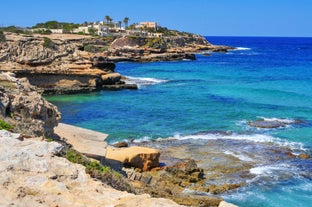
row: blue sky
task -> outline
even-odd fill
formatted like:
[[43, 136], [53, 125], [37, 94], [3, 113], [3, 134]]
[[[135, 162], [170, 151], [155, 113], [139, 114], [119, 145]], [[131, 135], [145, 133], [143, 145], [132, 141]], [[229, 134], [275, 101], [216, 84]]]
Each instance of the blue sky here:
[[37, 23], [52, 20], [80, 23], [87, 21], [96, 21], [104, 19], [104, 15], [108, 15], [115, 21], [123, 20], [124, 17], [130, 17], [130, 23], [145, 21], [157, 21], [160, 25], [173, 29], [212, 36], [293, 36], [312, 37], [312, 0], [1, 0], [0, 15], [0, 26], [7, 26], [11, 25], [22, 26], [31, 26]]

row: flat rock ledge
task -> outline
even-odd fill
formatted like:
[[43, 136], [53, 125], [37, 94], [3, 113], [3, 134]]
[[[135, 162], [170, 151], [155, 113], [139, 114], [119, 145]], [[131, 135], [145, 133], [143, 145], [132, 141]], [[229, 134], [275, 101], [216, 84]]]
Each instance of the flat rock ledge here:
[[30, 206], [43, 207], [59, 206], [64, 207], [88, 206], [99, 207], [107, 206], [122, 207], [129, 207], [164, 206], [173, 207], [180, 206], [170, 200], [159, 198], [151, 198], [148, 194], [136, 195], [125, 192], [118, 191], [102, 183], [91, 178], [85, 172], [85, 168], [81, 165], [72, 163], [64, 158], [56, 156], [64, 146], [55, 142], [48, 142], [31, 139], [21, 141], [17, 139], [20, 135], [11, 133], [4, 130], [0, 130], [0, 193], [1, 197], [0, 202], [0, 206], [13, 206], [26, 207]]
[[54, 128], [54, 131], [56, 135], [57, 135], [63, 140], [67, 143], [71, 145], [76, 150], [89, 157], [102, 161], [105, 159], [106, 153], [106, 149], [108, 145], [104, 140], [108, 137], [108, 134], [106, 134], [74, 126], [62, 123], [59, 123], [57, 127]]

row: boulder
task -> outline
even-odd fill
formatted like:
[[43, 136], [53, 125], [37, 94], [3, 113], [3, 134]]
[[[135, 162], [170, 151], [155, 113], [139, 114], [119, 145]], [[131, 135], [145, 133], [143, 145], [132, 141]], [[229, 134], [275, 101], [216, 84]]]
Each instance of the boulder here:
[[53, 133], [53, 128], [57, 125], [61, 118], [60, 113], [56, 107], [47, 101], [37, 92], [37, 88], [29, 84], [28, 80], [24, 78], [20, 79], [16, 78], [13, 73], [0, 73], [0, 105], [1, 111], [0, 118], [5, 120], [14, 126], [14, 131], [24, 134], [34, 136], [42, 136], [50, 137]]
[[117, 83], [121, 80], [121, 75], [118, 73], [110, 73], [108, 74], [102, 75], [101, 78], [104, 85], [116, 84]]
[[303, 159], [309, 159], [312, 157], [308, 154], [300, 154], [299, 153], [298, 158]]
[[[118, 148], [108, 147], [107, 149], [106, 160], [108, 164], [112, 164], [117, 168], [121, 168], [122, 166], [139, 168], [140, 170], [147, 171], [159, 166], [159, 159], [160, 153], [155, 149], [145, 147], [133, 146], [132, 147], [126, 148]], [[115, 164], [119, 164], [119, 166], [117, 165]]]
[[128, 143], [124, 141], [120, 142], [118, 142], [113, 145], [114, 147], [119, 148], [128, 147]]

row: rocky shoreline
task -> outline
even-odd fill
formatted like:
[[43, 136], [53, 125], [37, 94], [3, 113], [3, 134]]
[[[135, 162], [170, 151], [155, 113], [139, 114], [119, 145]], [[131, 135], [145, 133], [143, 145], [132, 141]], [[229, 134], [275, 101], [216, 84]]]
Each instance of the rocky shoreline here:
[[[4, 198], [0, 200], [0, 205], [7, 206], [13, 205], [22, 206], [80, 206], [84, 205], [103, 206], [176, 206], [184, 205], [191, 206], [232, 206], [218, 197], [191, 195], [183, 193], [183, 186], [179, 185], [187, 180], [192, 183], [202, 180], [202, 170], [192, 161], [178, 164], [165, 168], [160, 168], [158, 150], [152, 148], [140, 147], [121, 149], [109, 147], [104, 140], [108, 135], [67, 125], [60, 124], [60, 114], [56, 107], [44, 100], [37, 92], [35, 87], [30, 85], [26, 79], [17, 79], [13, 73], [0, 73], [0, 104], [1, 114], [0, 147], [2, 153], [0, 157], [0, 175], [1, 194]], [[85, 161], [74, 154], [63, 156], [64, 152], [68, 147], [78, 150], [88, 157], [99, 160], [103, 164], [108, 164], [117, 170], [128, 175], [128, 181], [136, 195], [130, 193], [118, 191], [104, 183], [100, 175], [107, 168], [103, 167], [96, 161]], [[69, 162], [67, 159], [74, 160], [75, 163], [87, 163], [87, 167]], [[113, 175], [116, 179], [124, 180], [121, 175]], [[143, 170], [150, 175], [146, 176], [138, 172]], [[96, 171], [89, 171], [94, 167]], [[114, 183], [115, 187], [121, 185]], [[156, 188], [155, 185], [164, 189]], [[41, 101], [30, 101], [34, 99]], [[88, 170], [91, 175], [86, 174]]]
[[109, 90], [132, 89], [137, 89], [137, 84], [127, 84], [125, 77], [115, 71], [115, 63], [121, 61], [142, 62], [165, 61], [181, 60], [185, 59], [196, 60], [195, 54], [201, 51], [224, 52], [234, 47], [212, 45], [203, 37], [196, 35], [167, 37], [161, 38], [153, 38], [132, 36], [118, 37], [96, 37], [70, 34], [32, 35], [26, 35], [10, 33], [4, 33], [5, 37], [5, 42], [0, 42], [0, 70], [6, 72], [14, 72], [18, 78], [27, 77], [31, 84], [37, 86], [45, 94], [60, 94], [81, 93], [105, 89]]

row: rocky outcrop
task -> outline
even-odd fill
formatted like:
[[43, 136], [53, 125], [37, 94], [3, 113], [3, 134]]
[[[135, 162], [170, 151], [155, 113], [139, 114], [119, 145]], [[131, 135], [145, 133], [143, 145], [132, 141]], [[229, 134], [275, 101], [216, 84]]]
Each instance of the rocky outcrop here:
[[0, 73], [0, 110], [1, 108], [0, 118], [5, 120], [14, 126], [14, 131], [27, 135], [36, 136], [43, 136], [50, 137], [53, 133], [53, 128], [57, 125], [61, 118], [60, 112], [58, 110], [55, 106], [45, 100], [37, 91], [36, 87], [29, 84], [28, 80], [24, 78], [20, 79], [16, 78], [13, 73]]
[[155, 197], [162, 197], [171, 199], [178, 203], [182, 205], [191, 206], [218, 206], [222, 200], [221, 198], [214, 196], [204, 196], [193, 194], [188, 193], [184, 193], [185, 189], [202, 182], [203, 180], [203, 170], [199, 168], [194, 160], [186, 160], [175, 164], [175, 165], [166, 167], [158, 168], [153, 169], [152, 172], [146, 172], [140, 173], [132, 169], [123, 169], [127, 174], [128, 178], [136, 183], [136, 188], [138, 192], [151, 194]]
[[147, 171], [153, 169], [151, 168], [159, 167], [159, 159], [160, 153], [155, 149], [145, 147], [133, 146], [132, 147], [124, 148], [119, 148], [109, 147], [107, 148], [106, 163], [114, 167], [115, 168], [120, 169], [124, 166], [137, 168], [143, 171]]
[[262, 119], [253, 121], [249, 121], [248, 124], [249, 126], [259, 128], [268, 128], [268, 129], [272, 128], [276, 128], [285, 127], [291, 125], [305, 124], [305, 121], [301, 120], [297, 120], [279, 119], [274, 118], [270, 119]]
[[165, 199], [151, 198], [148, 194], [136, 195], [125, 192], [118, 191], [100, 182], [95, 180], [85, 173], [85, 167], [70, 162], [64, 158], [56, 156], [61, 150], [63, 146], [55, 142], [38, 141], [30, 139], [22, 141], [18, 140], [19, 135], [0, 130], [0, 191], [1, 197], [0, 202], [0, 206], [36, 206], [41, 207], [60, 206], [64, 207], [77, 206], [95, 206], [93, 207], [112, 206], [143, 207], [148, 206], [167, 206], [171, 207], [180, 206], [170, 200]]
[[184, 59], [195, 60], [195, 53], [203, 50], [215, 52], [225, 52], [230, 49], [234, 49], [233, 47], [214, 45], [210, 44], [204, 37], [197, 35], [187, 35], [189, 36], [184, 36], [156, 37], [139, 37], [127, 36], [118, 38], [114, 40], [111, 44], [109, 48], [108, 55], [108, 59], [114, 61], [133, 61], [144, 62], [163, 61], [182, 60]]
[[[0, 42], [0, 70], [5, 71], [14, 72], [19, 77], [27, 77], [32, 84], [42, 89], [44, 93], [72, 93], [93, 91], [102, 89], [104, 85], [109, 85], [109, 88], [113, 88], [120, 89], [127, 88], [127, 84], [120, 78], [107, 80], [101, 78], [114, 72], [115, 64], [107, 60], [103, 51], [94, 53], [89, 52], [85, 50], [90, 42], [94, 42], [92, 37], [75, 35], [69, 35], [57, 36], [53, 35], [43, 36], [38, 35], [36, 36], [18, 35], [9, 33], [5, 33], [7, 42]], [[131, 85], [130, 89], [136, 88]]]

